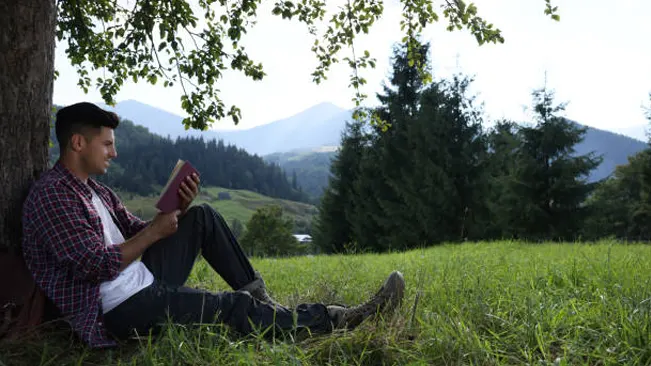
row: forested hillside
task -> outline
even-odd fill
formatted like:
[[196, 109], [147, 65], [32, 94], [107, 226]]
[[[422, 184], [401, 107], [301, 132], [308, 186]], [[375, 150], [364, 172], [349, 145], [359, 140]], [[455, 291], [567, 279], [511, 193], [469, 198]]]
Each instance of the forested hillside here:
[[291, 177], [292, 181], [296, 180], [298, 186], [317, 203], [327, 185], [330, 174], [330, 167], [333, 159], [336, 155], [336, 151], [309, 151], [277, 153], [266, 155], [263, 158], [268, 162], [277, 164]]
[[[628, 164], [628, 158], [646, 149], [647, 143], [619, 134], [582, 125], [574, 121], [579, 128], [586, 128], [583, 140], [576, 145], [574, 154], [578, 156], [593, 152], [602, 157], [601, 163], [589, 173], [588, 181], [593, 182], [601, 180], [614, 174], [617, 166]], [[336, 151], [322, 151], [318, 149], [269, 154], [262, 157], [267, 161], [277, 163], [290, 176], [295, 175], [298, 184], [314, 201], [318, 201], [328, 183], [330, 166], [337, 153]]]
[[[123, 119], [115, 132], [118, 157], [112, 162], [106, 175], [97, 177], [97, 179], [117, 189], [144, 195], [158, 195], [162, 186], [166, 183], [170, 173], [178, 159], [188, 160], [201, 172], [202, 185], [248, 190], [272, 197], [298, 201], [307, 201], [307, 195], [300, 191], [299, 187], [293, 186], [284, 172], [278, 165], [266, 162], [258, 156], [250, 154], [232, 145], [227, 145], [220, 141], [213, 140], [205, 141], [201, 138], [195, 137], [178, 138], [174, 140], [150, 133], [148, 129]], [[51, 133], [53, 145], [50, 149], [50, 162], [54, 163], [60, 153], [53, 129]]]

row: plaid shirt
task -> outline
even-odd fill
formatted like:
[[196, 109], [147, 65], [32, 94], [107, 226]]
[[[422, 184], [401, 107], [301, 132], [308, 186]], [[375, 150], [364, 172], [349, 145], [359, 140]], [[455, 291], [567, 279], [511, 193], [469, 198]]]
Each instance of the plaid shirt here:
[[92, 188], [104, 203], [124, 237], [128, 239], [144, 228], [147, 223], [128, 212], [115, 193], [101, 183], [89, 178], [87, 184], [76, 177], [58, 161], [52, 169], [48, 170], [32, 187], [23, 207], [23, 252], [26, 263], [38, 285], [42, 288], [83, 340], [92, 347], [106, 347], [115, 345], [102, 323], [102, 312], [99, 290], [100, 283], [115, 279], [119, 273], [122, 258], [119, 246], [106, 246], [101, 220], [92, 203]]

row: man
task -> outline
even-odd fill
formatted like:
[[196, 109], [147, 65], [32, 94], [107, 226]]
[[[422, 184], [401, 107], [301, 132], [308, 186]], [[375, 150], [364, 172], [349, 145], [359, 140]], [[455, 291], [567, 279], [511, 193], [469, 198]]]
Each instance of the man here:
[[[144, 222], [130, 213], [108, 187], [92, 179], [90, 175], [105, 174], [111, 160], [117, 156], [113, 131], [119, 124], [118, 116], [89, 103], [79, 103], [61, 109], [57, 114], [55, 128], [60, 147], [60, 159], [33, 186], [24, 204], [23, 217], [23, 251], [26, 262], [36, 281], [81, 338], [92, 347], [116, 346], [116, 340], [135, 334], [147, 334], [169, 319], [176, 323], [189, 324], [212, 322], [222, 323], [243, 334], [270, 327], [280, 330], [307, 329], [318, 334], [342, 327], [352, 328], [379, 310], [392, 310], [400, 303], [404, 292], [404, 280], [399, 272], [392, 273], [375, 296], [365, 303], [351, 308], [336, 305], [302, 304], [292, 310], [280, 305], [271, 298], [259, 273], [254, 270], [221, 215], [207, 205], [189, 207], [197, 194], [200, 181], [197, 176], [188, 177], [178, 192], [182, 205], [179, 211], [167, 214], [159, 213], [149, 222]], [[209, 264], [235, 291], [215, 293], [184, 287], [199, 252]]]

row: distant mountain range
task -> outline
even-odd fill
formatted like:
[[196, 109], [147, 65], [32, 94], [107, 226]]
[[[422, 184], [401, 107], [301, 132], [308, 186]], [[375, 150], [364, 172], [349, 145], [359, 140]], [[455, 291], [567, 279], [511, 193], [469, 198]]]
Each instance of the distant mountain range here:
[[643, 141], [647, 141], [649, 138], [649, 132], [651, 132], [648, 125], [638, 125], [634, 126], [616, 128], [613, 132], [634, 138]]
[[277, 152], [285, 152], [300, 149], [308, 149], [325, 145], [338, 145], [343, 130], [346, 122], [351, 116], [351, 112], [330, 103], [322, 103], [314, 106], [291, 117], [260, 126], [244, 130], [224, 131], [206, 131], [186, 130], [182, 124], [182, 117], [140, 102], [129, 100], [117, 104], [114, 108], [103, 106], [114, 111], [121, 117], [148, 128], [152, 132], [167, 137], [175, 138], [179, 136], [202, 136], [207, 140], [214, 139], [223, 139], [225, 143], [230, 143], [246, 150], [252, 154], [265, 155]]
[[[341, 108], [329, 103], [318, 104], [291, 117], [246, 130], [226, 131], [203, 131], [185, 130], [181, 122], [182, 117], [136, 101], [128, 100], [117, 104], [114, 110], [122, 117], [148, 128], [152, 132], [166, 137], [189, 136], [202, 136], [207, 140], [215, 138], [242, 148], [253, 154], [258, 154], [287, 167], [288, 175], [296, 166], [297, 160], [312, 164], [318, 161], [322, 164], [327, 164], [334, 153], [326, 154], [327, 158], [310, 159], [305, 155], [325, 146], [338, 146], [345, 123], [351, 119], [351, 111]], [[590, 180], [602, 179], [612, 173], [617, 165], [626, 164], [628, 157], [648, 147], [645, 142], [621, 134], [589, 127], [584, 141], [575, 147], [579, 155], [594, 151], [603, 157], [603, 162], [591, 175]], [[300, 159], [290, 158], [295, 153]], [[283, 157], [276, 155], [272, 153], [283, 153]]]
[[594, 151], [598, 155], [602, 155], [603, 160], [601, 164], [591, 173], [590, 180], [593, 181], [608, 177], [615, 169], [619, 165], [623, 165], [628, 163], [628, 157], [631, 156], [648, 147], [648, 144], [639, 140], [626, 136], [608, 131], [588, 127], [584, 140], [575, 146], [577, 155], [583, 155]]

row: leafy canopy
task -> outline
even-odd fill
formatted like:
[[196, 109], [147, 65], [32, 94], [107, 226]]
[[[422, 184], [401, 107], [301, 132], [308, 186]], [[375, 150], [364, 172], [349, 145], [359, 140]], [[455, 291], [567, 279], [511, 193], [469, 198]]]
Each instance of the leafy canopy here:
[[[181, 106], [190, 116], [183, 121], [186, 128], [206, 129], [215, 121], [229, 116], [236, 125], [241, 117], [241, 111], [236, 105], [226, 105], [220, 97], [218, 82], [227, 70], [239, 71], [254, 80], [262, 80], [265, 74], [262, 64], [251, 59], [241, 43], [242, 38], [255, 24], [262, 0], [227, 1], [223, 0], [137, 0], [128, 2], [113, 0], [71, 0], [58, 2], [57, 40], [67, 42], [66, 54], [78, 73], [78, 85], [86, 92], [94, 84], [107, 104], [115, 104], [114, 97], [127, 80], [145, 81], [155, 85], [161, 81], [166, 88], [179, 84], [182, 89]], [[355, 37], [361, 33], [368, 33], [373, 25], [384, 14], [384, 2], [380, 0], [347, 0], [330, 12], [324, 0], [297, 0], [293, 1], [275, 1], [271, 11], [273, 15], [305, 24], [308, 32], [315, 38], [312, 51], [319, 62], [311, 75], [317, 84], [324, 80], [331, 66], [343, 60], [351, 67], [350, 86], [355, 89], [354, 101], [358, 107], [366, 97], [358, 88], [366, 82], [359, 70], [376, 65], [368, 50], [358, 53], [354, 46]], [[501, 31], [480, 16], [476, 5], [460, 0], [400, 0], [403, 10], [400, 24], [404, 34], [403, 42], [409, 45], [410, 63], [419, 67], [425, 80], [431, 78], [412, 49], [426, 25], [439, 21], [439, 13], [449, 22], [447, 28], [451, 31], [466, 28], [476, 39], [479, 44], [505, 42]], [[559, 21], [558, 9], [549, 0], [545, 0], [545, 14]], [[343, 48], [350, 50], [347, 56], [340, 59]], [[91, 80], [97, 70], [99, 76]]]

